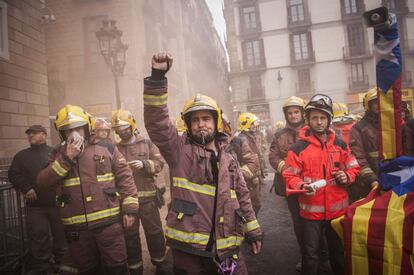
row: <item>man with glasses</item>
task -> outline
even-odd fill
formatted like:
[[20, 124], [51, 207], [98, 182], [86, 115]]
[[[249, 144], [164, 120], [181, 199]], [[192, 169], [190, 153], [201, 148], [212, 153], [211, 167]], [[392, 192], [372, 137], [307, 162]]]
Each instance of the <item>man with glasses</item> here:
[[344, 258], [343, 246], [339, 238], [330, 226], [330, 221], [343, 214], [348, 204], [348, 195], [345, 187], [354, 182], [359, 169], [356, 159], [352, 156], [348, 147], [344, 141], [336, 137], [335, 132], [329, 127], [333, 118], [332, 101], [327, 95], [317, 94], [312, 97], [305, 108], [305, 113], [308, 124], [300, 130], [298, 141], [290, 148], [286, 160], [286, 168], [283, 172], [287, 187], [287, 194], [302, 192], [299, 198], [300, 213], [302, 219], [302, 274], [317, 274], [321, 263], [320, 252], [325, 235], [328, 243], [330, 261], [334, 274], [343, 274]]

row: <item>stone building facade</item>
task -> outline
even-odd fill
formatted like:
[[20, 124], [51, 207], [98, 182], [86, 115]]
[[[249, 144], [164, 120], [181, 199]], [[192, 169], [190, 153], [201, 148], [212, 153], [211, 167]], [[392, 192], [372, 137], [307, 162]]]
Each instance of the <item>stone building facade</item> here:
[[41, 9], [39, 0], [1, 0], [0, 5], [0, 45], [1, 49], [0, 56], [0, 161], [12, 157], [16, 151], [28, 145], [25, 131], [29, 125], [36, 124], [46, 125], [49, 130], [49, 109], [47, 65], [45, 38], [45, 31], [41, 21]]
[[230, 59], [230, 81], [234, 103], [237, 107], [235, 113], [247, 110], [256, 112], [263, 120], [271, 125], [276, 121], [285, 119], [281, 110], [284, 100], [293, 95], [307, 98], [316, 93], [324, 93], [329, 95], [336, 101], [347, 103], [350, 109], [355, 112], [362, 111], [361, 101], [364, 92], [375, 85], [375, 64], [373, 50], [373, 31], [365, 27], [362, 22], [363, 12], [386, 4], [393, 13], [397, 14], [399, 24], [404, 61], [403, 76], [403, 99], [412, 104], [413, 96], [412, 74], [414, 66], [414, 0], [242, 0], [225, 0], [224, 13], [227, 26], [227, 47]]

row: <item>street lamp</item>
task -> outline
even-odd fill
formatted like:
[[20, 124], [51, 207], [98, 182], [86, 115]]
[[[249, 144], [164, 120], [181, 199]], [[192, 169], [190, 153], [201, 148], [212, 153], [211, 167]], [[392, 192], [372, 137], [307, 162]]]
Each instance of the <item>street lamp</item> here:
[[121, 39], [122, 33], [116, 26], [116, 20], [103, 20], [102, 23], [103, 25], [100, 30], [96, 32], [96, 36], [99, 42], [99, 48], [102, 55], [106, 63], [110, 68], [115, 80], [116, 105], [117, 109], [121, 109], [119, 87], [118, 78], [123, 75], [124, 68], [126, 63], [126, 52], [128, 48], [128, 45], [122, 43]]

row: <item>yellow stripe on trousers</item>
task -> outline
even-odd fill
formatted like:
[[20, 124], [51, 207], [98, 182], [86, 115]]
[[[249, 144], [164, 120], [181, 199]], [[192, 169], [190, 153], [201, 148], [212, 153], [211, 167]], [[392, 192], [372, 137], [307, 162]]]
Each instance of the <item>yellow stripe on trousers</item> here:
[[403, 237], [403, 222], [405, 217], [404, 206], [406, 195], [399, 197], [393, 191], [388, 205], [388, 207], [385, 228], [384, 244], [383, 269], [383, 274], [400, 274], [401, 268], [402, 255]]
[[379, 92], [380, 101], [379, 102], [380, 106], [381, 126], [382, 146], [382, 150], [384, 159], [391, 159], [396, 157], [396, 142], [395, 138], [396, 128], [394, 117], [395, 109], [394, 111], [393, 92], [391, 88], [387, 93]]
[[352, 242], [351, 240], [352, 248], [351, 246], [352, 252], [352, 274], [369, 274], [368, 257], [367, 243], [368, 237], [369, 218], [371, 214], [371, 210], [375, 200], [373, 200], [356, 208], [355, 211], [352, 222]]

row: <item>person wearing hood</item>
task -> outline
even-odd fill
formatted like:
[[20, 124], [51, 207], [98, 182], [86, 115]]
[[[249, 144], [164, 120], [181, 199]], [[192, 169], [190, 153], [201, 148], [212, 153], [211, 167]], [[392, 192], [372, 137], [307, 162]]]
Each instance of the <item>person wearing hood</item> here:
[[379, 114], [377, 94], [377, 87], [374, 87], [365, 94], [363, 102], [365, 113], [362, 119], [353, 126], [350, 133], [350, 138], [349, 145], [353, 154], [354, 154], [361, 168], [358, 180], [349, 190], [351, 202], [353, 202], [366, 196], [374, 186], [378, 185], [378, 167], [379, 163], [378, 140], [378, 124]]
[[166, 73], [172, 65], [172, 56], [166, 53], [160, 53], [153, 56], [151, 76], [144, 79], [144, 116], [145, 126], [152, 141], [157, 146], [170, 168], [171, 182], [171, 199], [166, 220], [165, 233], [167, 244], [172, 250], [174, 274], [247, 274], [247, 269], [239, 249], [244, 239], [250, 244], [253, 254], [259, 253], [261, 249], [262, 232], [252, 207], [248, 190], [237, 162], [231, 153], [226, 151], [228, 144], [228, 136], [222, 132], [222, 112], [215, 100], [207, 96], [198, 94], [190, 99], [183, 108], [182, 117], [187, 127], [186, 135], [179, 135], [169, 116], [167, 105], [168, 98]]
[[308, 124], [300, 130], [297, 142], [290, 147], [285, 163], [286, 167], [282, 172], [286, 182], [286, 192], [288, 196], [294, 193], [302, 192], [299, 196], [300, 215], [302, 219], [302, 274], [317, 275], [321, 262], [320, 252], [325, 236], [328, 243], [330, 263], [334, 274], [343, 274], [344, 260], [343, 246], [340, 239], [329, 225], [331, 220], [342, 215], [348, 205], [348, 195], [346, 190], [347, 186], [353, 183], [359, 171], [358, 163], [345, 142], [336, 136], [335, 132], [330, 127], [333, 114], [332, 107], [332, 100], [328, 95], [316, 94], [310, 100], [305, 107], [305, 113]]

